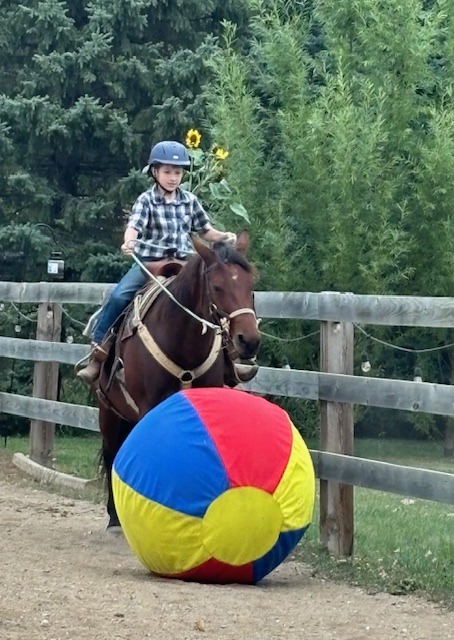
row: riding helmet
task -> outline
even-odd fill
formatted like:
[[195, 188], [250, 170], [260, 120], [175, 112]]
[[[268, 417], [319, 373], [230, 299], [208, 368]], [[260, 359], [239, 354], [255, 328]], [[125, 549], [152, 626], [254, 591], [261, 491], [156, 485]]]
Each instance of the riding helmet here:
[[183, 144], [175, 141], [162, 141], [153, 146], [151, 149], [149, 157], [148, 164], [144, 167], [143, 172], [146, 173], [149, 171], [150, 167], [159, 164], [164, 164], [185, 167], [190, 167], [190, 161], [187, 150]]

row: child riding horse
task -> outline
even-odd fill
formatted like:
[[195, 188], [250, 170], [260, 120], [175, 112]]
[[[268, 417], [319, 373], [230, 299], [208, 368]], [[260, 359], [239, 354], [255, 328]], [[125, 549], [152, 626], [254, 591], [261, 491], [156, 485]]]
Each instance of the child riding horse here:
[[[185, 168], [191, 166], [187, 150], [182, 144], [172, 141], [165, 141], [157, 144], [151, 149], [148, 165], [144, 169], [155, 182], [153, 187], [140, 195], [134, 205], [124, 233], [124, 241], [121, 247], [122, 252], [127, 255], [133, 254], [141, 261], [158, 261], [170, 256], [185, 261], [192, 251], [191, 234], [196, 234], [211, 243], [220, 242], [235, 243], [236, 235], [231, 232], [221, 232], [212, 227], [208, 216], [195, 195], [180, 188]], [[134, 297], [135, 293], [146, 283], [147, 278], [138, 264], [134, 264], [116, 286], [97, 319], [92, 338], [92, 350], [89, 364], [78, 371], [77, 377], [92, 385], [99, 376], [101, 364], [107, 356], [107, 349], [103, 342], [107, 331]], [[256, 374], [254, 369], [241, 379], [246, 380]]]
[[230, 352], [235, 351], [240, 358], [249, 359], [256, 356], [261, 341], [253, 301], [254, 270], [243, 255], [250, 241], [246, 232], [238, 235], [237, 249], [218, 243], [211, 249], [199, 241], [194, 241], [198, 254], [190, 260], [150, 305], [141, 303], [147, 296], [146, 292], [140, 294], [133, 305], [132, 316], [123, 322], [124, 331], [117, 339], [116, 346], [106, 361], [96, 386], [100, 405], [100, 429], [103, 440], [103, 457], [108, 480], [108, 502], [109, 526], [119, 525], [114, 505], [111, 487], [111, 471], [114, 458], [124, 440], [135, 425], [148, 411], [181, 388], [224, 386], [226, 368], [234, 378]]

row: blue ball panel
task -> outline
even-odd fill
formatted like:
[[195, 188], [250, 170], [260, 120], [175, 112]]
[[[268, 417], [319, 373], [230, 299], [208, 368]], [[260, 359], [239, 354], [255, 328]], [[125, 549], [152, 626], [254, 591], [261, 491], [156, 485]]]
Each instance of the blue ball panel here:
[[281, 533], [276, 543], [269, 552], [257, 560], [253, 562], [253, 582], [256, 583], [271, 572], [275, 568], [286, 558], [303, 536], [308, 527], [307, 526], [301, 529]]
[[171, 396], [148, 413], [132, 431], [123, 444], [114, 461], [114, 469], [123, 482], [140, 494], [165, 506], [191, 516], [203, 517], [210, 504], [220, 495], [230, 487], [225, 468], [212, 440], [198, 414], [188, 399], [182, 393]]

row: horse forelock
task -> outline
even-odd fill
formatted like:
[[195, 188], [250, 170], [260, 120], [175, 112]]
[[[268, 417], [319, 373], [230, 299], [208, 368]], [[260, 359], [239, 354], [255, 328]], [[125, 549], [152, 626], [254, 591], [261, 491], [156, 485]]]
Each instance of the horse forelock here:
[[247, 272], [255, 275], [255, 271], [253, 267], [246, 259], [242, 254], [237, 251], [232, 247], [223, 243], [215, 243], [213, 248], [216, 258], [219, 263], [230, 264], [235, 264], [240, 266]]

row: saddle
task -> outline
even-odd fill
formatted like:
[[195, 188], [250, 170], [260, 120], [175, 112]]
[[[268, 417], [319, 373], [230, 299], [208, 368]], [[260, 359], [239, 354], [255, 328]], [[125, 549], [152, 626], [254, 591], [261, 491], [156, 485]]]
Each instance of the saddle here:
[[[158, 279], [163, 286], [167, 286], [183, 268], [186, 262], [175, 258], [170, 257], [159, 260], [144, 262], [143, 264], [154, 277]], [[153, 279], [149, 278], [148, 282], [137, 292], [134, 299], [141, 296], [141, 303], [139, 309], [139, 318], [143, 318], [162, 290], [161, 288]], [[135, 332], [136, 328], [132, 322], [134, 311], [134, 300], [133, 300], [114, 325], [120, 343], [130, 337]]]
[[169, 257], [154, 261], [144, 261], [143, 263], [146, 268], [156, 277], [161, 277], [168, 278], [172, 276], [176, 276], [181, 270], [186, 263], [186, 261], [171, 257]]

